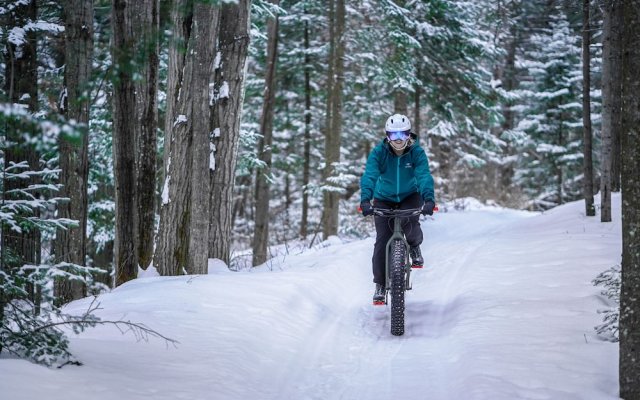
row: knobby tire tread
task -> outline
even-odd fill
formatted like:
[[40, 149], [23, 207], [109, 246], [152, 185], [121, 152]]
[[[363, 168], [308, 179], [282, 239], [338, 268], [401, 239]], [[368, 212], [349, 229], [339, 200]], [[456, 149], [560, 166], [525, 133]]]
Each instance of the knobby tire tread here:
[[404, 243], [400, 240], [396, 240], [393, 244], [391, 254], [390, 277], [391, 309], [391, 335], [400, 336], [404, 334], [405, 288], [405, 272], [406, 250]]

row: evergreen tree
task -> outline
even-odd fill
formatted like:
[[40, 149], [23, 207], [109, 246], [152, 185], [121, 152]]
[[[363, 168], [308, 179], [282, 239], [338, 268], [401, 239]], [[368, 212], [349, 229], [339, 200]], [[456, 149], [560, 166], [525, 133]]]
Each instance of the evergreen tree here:
[[528, 135], [520, 151], [521, 155], [520, 164], [515, 177], [516, 181], [522, 185], [531, 198], [531, 207], [545, 209], [579, 198], [581, 193], [582, 166], [581, 109], [579, 100], [581, 75], [580, 51], [578, 37], [574, 34], [561, 7], [555, 7], [550, 10], [549, 25], [530, 37], [531, 47], [525, 54], [526, 58], [522, 62], [532, 80], [521, 86], [528, 101], [517, 127]]

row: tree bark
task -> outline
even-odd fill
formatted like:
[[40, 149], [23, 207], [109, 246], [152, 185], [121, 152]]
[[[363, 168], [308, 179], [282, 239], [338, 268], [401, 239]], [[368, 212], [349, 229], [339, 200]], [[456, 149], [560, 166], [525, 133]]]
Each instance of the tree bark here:
[[[252, 265], [257, 266], [267, 261], [267, 255], [269, 231], [269, 187], [268, 176], [271, 171], [272, 153], [271, 149], [275, 102], [277, 49], [279, 20], [277, 15], [268, 21], [267, 63], [265, 81], [264, 101], [261, 118], [260, 129], [263, 136], [259, 144], [259, 157], [265, 166], [257, 170], [255, 196], [256, 201], [255, 220], [255, 229], [252, 246], [253, 248]], [[272, 4], [278, 5], [280, 0], [271, 0]]]
[[172, 11], [173, 38], [170, 44], [170, 57], [167, 96], [165, 159], [165, 179], [162, 196], [161, 218], [154, 263], [161, 275], [200, 274], [207, 272], [209, 220], [209, 193], [210, 121], [210, 97], [209, 88], [213, 78], [214, 49], [219, 21], [219, 8], [210, 4], [193, 2], [189, 0], [179, 0], [174, 3]]
[[[336, 174], [335, 164], [340, 162], [340, 156], [342, 121], [342, 90], [344, 78], [344, 60], [345, 44], [344, 40], [346, 8], [344, 0], [336, 0], [331, 2], [335, 7], [335, 11], [332, 16], [331, 29], [333, 48], [330, 61], [330, 80], [334, 80], [329, 93], [330, 121], [325, 137], [325, 159], [326, 165], [324, 175], [325, 185], [332, 186], [327, 180]], [[339, 193], [335, 191], [324, 191], [323, 207], [323, 236], [326, 240], [330, 235], [337, 235], [339, 222]]]
[[242, 111], [247, 54], [249, 45], [250, 0], [242, 0], [236, 5], [223, 5], [221, 10], [219, 34], [219, 48], [220, 64], [216, 70], [215, 91], [217, 98], [213, 107], [213, 122], [214, 132], [220, 132], [211, 139], [214, 164], [210, 166], [211, 204], [209, 240], [209, 258], [217, 258], [229, 264], [233, 221], [233, 200], [236, 164], [240, 132], [240, 123]]
[[583, 169], [584, 173], [583, 192], [585, 203], [585, 212], [587, 216], [595, 216], [594, 198], [593, 189], [593, 171], [592, 148], [592, 131], [590, 107], [590, 27], [589, 19], [590, 17], [590, 0], [583, 0], [583, 16], [582, 49], [583, 68], [582, 72], [583, 78], [583, 102], [582, 106], [583, 112], [583, 125], [584, 147]]
[[135, 127], [136, 149], [135, 155], [136, 175], [136, 195], [137, 209], [136, 230], [136, 253], [138, 258], [136, 264], [145, 270], [153, 259], [153, 246], [155, 219], [156, 173], [158, 110], [157, 97], [158, 85], [159, 51], [158, 45], [159, 19], [159, 0], [137, 0], [133, 2], [136, 18], [134, 25], [134, 34], [137, 41], [137, 48], [138, 60], [136, 69], [141, 78], [135, 81], [136, 103], [136, 123]]
[[640, 91], [640, 78], [637, 70], [640, 60], [640, 0], [629, 0], [622, 3], [624, 7], [623, 48], [623, 68], [622, 121], [621, 141], [622, 153], [622, 240], [623, 244], [622, 261], [622, 281], [620, 303], [619, 335], [620, 340], [619, 375], [620, 397], [626, 399], [640, 399], [640, 222], [640, 151]]
[[[59, 147], [60, 151], [59, 160], [61, 170], [60, 182], [63, 186], [60, 192], [61, 197], [70, 198], [69, 202], [58, 205], [58, 217], [77, 220], [79, 224], [78, 228], [57, 229], [54, 245], [56, 262], [66, 262], [85, 266], [88, 193], [88, 126], [90, 114], [90, 86], [93, 45], [93, 0], [67, 0], [64, 4], [65, 36], [65, 84], [62, 108], [67, 120], [75, 120], [79, 125], [80, 135], [79, 140], [70, 140], [64, 136], [60, 137]], [[65, 280], [56, 281], [55, 289], [58, 302], [65, 303], [86, 296], [86, 286], [80, 282]]]
[[613, 161], [616, 157], [615, 142], [620, 130], [620, 118], [622, 83], [622, 73], [620, 33], [621, 26], [622, 6], [618, 0], [608, 0], [604, 6], [603, 36], [602, 97], [602, 132], [601, 155], [601, 177], [600, 181], [601, 203], [601, 222], [611, 222], [611, 189], [613, 178], [612, 173]]
[[135, 160], [136, 140], [135, 118], [131, 118], [131, 112], [136, 109], [136, 96], [133, 76], [135, 67], [133, 63], [135, 38], [133, 28], [134, 18], [138, 17], [135, 13], [135, 8], [128, 0], [112, 0], [112, 17], [113, 31], [112, 54], [115, 76], [113, 84], [113, 146], [115, 189], [115, 232], [114, 249], [115, 285], [118, 286], [130, 280], [135, 279], [137, 275], [136, 226], [137, 217]]

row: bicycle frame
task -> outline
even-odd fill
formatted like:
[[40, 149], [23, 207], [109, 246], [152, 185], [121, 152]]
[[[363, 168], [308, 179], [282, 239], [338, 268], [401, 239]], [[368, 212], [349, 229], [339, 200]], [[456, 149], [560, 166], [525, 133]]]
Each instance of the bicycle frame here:
[[404, 234], [402, 227], [403, 220], [420, 214], [421, 209], [386, 209], [374, 208], [374, 215], [394, 219], [394, 226], [393, 233], [386, 245], [385, 252], [385, 288], [388, 293], [390, 286], [390, 271], [389, 259], [390, 249], [395, 240], [400, 240], [403, 242], [405, 249], [405, 290], [410, 290], [412, 289], [410, 281], [411, 265], [409, 261], [409, 245]]

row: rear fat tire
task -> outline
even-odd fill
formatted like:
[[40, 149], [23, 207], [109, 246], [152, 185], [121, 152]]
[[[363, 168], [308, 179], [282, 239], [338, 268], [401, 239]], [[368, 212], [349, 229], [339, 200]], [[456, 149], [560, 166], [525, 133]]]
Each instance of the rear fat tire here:
[[404, 321], [405, 299], [405, 271], [406, 249], [404, 243], [400, 240], [395, 240], [391, 249], [390, 279], [391, 309], [391, 335], [400, 336], [404, 334]]

